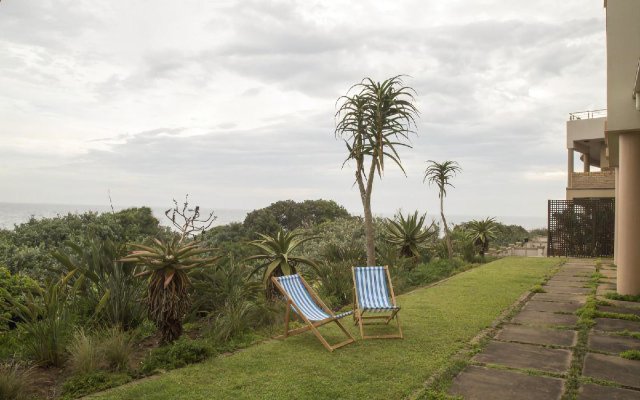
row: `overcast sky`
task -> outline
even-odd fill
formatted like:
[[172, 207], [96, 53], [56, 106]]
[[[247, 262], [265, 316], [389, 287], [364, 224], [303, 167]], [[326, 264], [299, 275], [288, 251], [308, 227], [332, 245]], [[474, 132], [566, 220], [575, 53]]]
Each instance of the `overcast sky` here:
[[563, 199], [566, 182], [565, 122], [569, 112], [605, 107], [605, 34], [603, 0], [451, 0], [337, 1], [95, 0], [3, 0], [0, 4], [0, 201], [27, 203], [108, 204], [108, 189], [116, 205], [165, 205], [189, 192], [194, 202], [209, 208], [255, 209], [281, 199], [333, 199], [355, 212], [362, 210], [357, 188], [353, 186], [353, 164], [340, 169], [346, 154], [344, 143], [334, 138], [336, 99], [365, 76], [379, 81], [398, 74], [407, 74], [406, 83], [417, 91], [417, 105], [421, 113], [412, 149], [403, 149], [401, 155], [408, 177], [390, 165], [382, 181], [377, 181], [373, 197], [374, 213], [390, 213], [397, 209], [438, 212], [437, 190], [421, 183], [426, 160], [457, 160], [463, 169], [445, 203], [450, 214], [505, 216], [545, 216], [547, 198]]

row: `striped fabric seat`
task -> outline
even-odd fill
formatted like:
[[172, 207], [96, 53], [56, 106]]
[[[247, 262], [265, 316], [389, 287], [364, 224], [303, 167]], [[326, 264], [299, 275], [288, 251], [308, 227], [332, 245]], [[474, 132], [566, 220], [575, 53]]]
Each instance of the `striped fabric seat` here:
[[[315, 302], [298, 274], [295, 274], [276, 278], [292, 301], [304, 316], [311, 321], [320, 321], [333, 317], [326, 312]], [[337, 320], [353, 313], [353, 311], [349, 311], [335, 316]], [[292, 306], [293, 311], [296, 312], [298, 311]]]
[[381, 266], [373, 267], [354, 267], [357, 297], [359, 308], [370, 312], [380, 312], [393, 311], [400, 308], [393, 305], [391, 301], [387, 283], [387, 278], [385, 268]]

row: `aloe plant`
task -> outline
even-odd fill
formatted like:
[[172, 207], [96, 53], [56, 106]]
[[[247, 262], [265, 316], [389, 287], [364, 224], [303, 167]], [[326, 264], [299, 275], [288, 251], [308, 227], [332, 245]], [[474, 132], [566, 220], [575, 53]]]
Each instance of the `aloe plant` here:
[[141, 277], [148, 277], [147, 300], [149, 317], [154, 322], [161, 332], [161, 340], [163, 344], [172, 342], [180, 337], [183, 331], [182, 321], [190, 306], [189, 292], [190, 282], [188, 271], [196, 268], [213, 266], [221, 256], [203, 257], [203, 255], [212, 253], [214, 249], [200, 248], [200, 242], [194, 241], [187, 243], [183, 242], [184, 236], [174, 235], [171, 239], [154, 239], [150, 245], [135, 244], [130, 245], [135, 249], [120, 261], [127, 263], [134, 263], [143, 267], [143, 271], [135, 275]]
[[450, 259], [453, 258], [453, 249], [450, 232], [444, 213], [444, 197], [446, 197], [447, 191], [446, 193], [447, 186], [454, 187], [450, 182], [456, 174], [462, 171], [457, 162], [448, 160], [441, 163], [430, 160], [425, 172], [423, 182], [428, 180], [430, 184], [435, 184], [439, 190], [440, 208], [441, 218], [443, 222], [448, 255]]
[[355, 94], [342, 96], [338, 100], [341, 104], [336, 114], [338, 121], [335, 131], [336, 136], [344, 139], [348, 152], [347, 158], [343, 164], [353, 159], [356, 164], [355, 176], [364, 210], [364, 222], [366, 241], [367, 265], [375, 265], [375, 232], [371, 207], [371, 200], [375, 175], [382, 177], [385, 167], [385, 160], [389, 159], [404, 172], [398, 151], [398, 147], [411, 147], [408, 141], [418, 112], [413, 103], [415, 90], [405, 87], [400, 76], [396, 76], [381, 82], [376, 82], [367, 77], [360, 83], [351, 88], [359, 91]]
[[485, 252], [488, 250], [490, 240], [496, 237], [498, 226], [494, 217], [490, 218], [486, 218], [482, 220], [472, 220], [466, 224], [466, 231], [469, 238], [479, 250], [481, 256], [484, 257]]
[[267, 297], [272, 298], [276, 295], [271, 284], [270, 278], [274, 276], [281, 276], [294, 274], [298, 272], [298, 265], [307, 265], [317, 270], [318, 266], [313, 260], [293, 254], [296, 248], [310, 240], [317, 239], [317, 237], [302, 237], [302, 234], [295, 232], [288, 232], [280, 229], [272, 236], [260, 234], [261, 239], [250, 242], [249, 244], [259, 250], [261, 253], [246, 258], [245, 261], [257, 260], [262, 262], [259, 266], [254, 269], [254, 274], [260, 271], [263, 271], [262, 281], [267, 291]]
[[410, 258], [416, 258], [420, 256], [420, 250], [426, 248], [428, 243], [438, 232], [433, 229], [433, 223], [427, 227], [425, 224], [426, 214], [419, 217], [417, 210], [412, 214], [408, 214], [406, 218], [399, 211], [396, 216], [395, 220], [387, 219], [385, 236], [385, 240], [396, 248], [401, 257]]

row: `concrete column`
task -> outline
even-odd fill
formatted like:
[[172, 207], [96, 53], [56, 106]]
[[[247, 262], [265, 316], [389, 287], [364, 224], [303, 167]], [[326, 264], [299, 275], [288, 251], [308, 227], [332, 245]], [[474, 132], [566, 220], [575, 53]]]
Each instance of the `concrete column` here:
[[614, 235], [614, 263], [617, 264], [618, 262], [618, 251], [619, 235], [618, 231], [619, 225], [619, 195], [618, 191], [619, 185], [619, 168], [615, 166], [614, 170], [615, 178], [615, 188], [614, 192], [615, 200]]
[[619, 160], [618, 191], [618, 231], [617, 286], [618, 294], [640, 295], [640, 247], [639, 243], [640, 239], [640, 132], [620, 133], [619, 140]]
[[567, 187], [570, 188], [572, 187], [572, 174], [574, 171], [574, 149], [570, 148], [568, 150], [568, 176]]
[[583, 156], [584, 167], [583, 171], [586, 173], [590, 172], [590, 154], [588, 153], [584, 153]]

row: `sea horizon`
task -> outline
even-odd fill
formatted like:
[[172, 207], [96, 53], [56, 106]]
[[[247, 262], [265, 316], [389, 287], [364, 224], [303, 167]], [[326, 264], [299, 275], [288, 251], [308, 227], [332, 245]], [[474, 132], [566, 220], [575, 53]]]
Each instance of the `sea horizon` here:
[[[81, 214], [87, 212], [94, 212], [101, 213], [121, 210], [134, 207], [150, 207], [154, 216], [159, 220], [161, 225], [168, 226], [172, 225], [163, 213], [170, 207], [166, 206], [162, 207], [150, 205], [112, 205], [65, 204], [49, 203], [24, 203], [0, 202], [0, 229], [12, 230], [15, 226], [29, 221], [32, 217], [37, 219], [50, 218], [72, 214]], [[234, 222], [242, 222], [246, 216], [251, 210], [223, 208], [213, 208], [201, 207], [201, 214], [205, 215], [213, 211], [216, 218], [212, 226], [225, 225]], [[546, 228], [547, 224], [546, 216], [494, 216], [497, 221], [507, 225], [519, 225], [528, 230], [540, 228]], [[447, 215], [447, 221], [451, 224], [458, 224], [475, 219], [488, 217], [483, 215], [460, 214]], [[392, 218], [395, 212], [373, 213], [379, 217]], [[439, 214], [429, 213], [428, 218], [436, 222], [440, 220]], [[353, 215], [362, 215], [362, 213], [348, 210]]]

